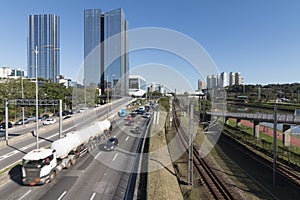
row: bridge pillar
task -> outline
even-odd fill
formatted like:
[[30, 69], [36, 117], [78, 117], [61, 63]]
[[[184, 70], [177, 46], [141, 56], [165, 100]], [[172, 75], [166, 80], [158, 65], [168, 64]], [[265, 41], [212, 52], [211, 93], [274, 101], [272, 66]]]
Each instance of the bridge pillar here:
[[290, 130], [291, 126], [286, 124], [283, 124], [283, 146], [290, 146]]
[[240, 125], [241, 119], [237, 118], [236, 121], [236, 127], [237, 129]]
[[253, 126], [253, 133], [255, 137], [255, 138], [259, 138], [259, 130], [260, 126], [259, 125], [259, 121], [254, 121]]

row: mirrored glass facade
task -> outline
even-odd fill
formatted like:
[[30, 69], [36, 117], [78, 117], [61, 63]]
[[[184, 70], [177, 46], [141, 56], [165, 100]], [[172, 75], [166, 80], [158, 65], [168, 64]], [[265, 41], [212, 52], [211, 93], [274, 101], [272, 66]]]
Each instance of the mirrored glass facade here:
[[[115, 95], [128, 95], [128, 87], [129, 83], [128, 76], [129, 66], [127, 50], [128, 52], [128, 39], [126, 31], [128, 30], [128, 23], [125, 19], [124, 13], [122, 9], [113, 10], [102, 14], [100, 9], [90, 9], [85, 11], [84, 17], [85, 27], [85, 41], [84, 45], [85, 63], [85, 76], [86, 84], [89, 85], [97, 80], [99, 81], [97, 83], [100, 87], [101, 91], [109, 91], [113, 90]], [[98, 65], [97, 69], [94, 68]]]
[[[36, 65], [38, 68], [38, 77], [50, 80], [57, 83], [57, 79], [60, 73], [60, 27], [59, 25], [60, 21], [59, 16], [51, 14], [44, 14], [40, 15], [29, 15], [28, 20], [28, 36], [27, 40], [28, 44], [27, 55], [27, 69], [29, 78], [36, 78]], [[35, 49], [37, 46], [37, 62], [36, 60]]]

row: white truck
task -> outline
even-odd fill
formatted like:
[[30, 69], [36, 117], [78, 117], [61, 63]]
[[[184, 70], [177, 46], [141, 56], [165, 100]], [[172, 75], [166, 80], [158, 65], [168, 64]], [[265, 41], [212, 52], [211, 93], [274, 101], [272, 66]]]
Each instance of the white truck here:
[[66, 134], [63, 138], [57, 140], [52, 143], [50, 148], [48, 149], [45, 148], [35, 149], [26, 154], [23, 158], [22, 163], [22, 181], [23, 185], [41, 185], [47, 182], [53, 181], [56, 177], [59, 172], [64, 168], [68, 168], [76, 163], [77, 158], [79, 158], [83, 153], [91, 151], [95, 147], [96, 147], [100, 140], [103, 140], [104, 135], [107, 135], [111, 130], [111, 123], [107, 120], [103, 120], [105, 121], [96, 122], [91, 125], [83, 129]]

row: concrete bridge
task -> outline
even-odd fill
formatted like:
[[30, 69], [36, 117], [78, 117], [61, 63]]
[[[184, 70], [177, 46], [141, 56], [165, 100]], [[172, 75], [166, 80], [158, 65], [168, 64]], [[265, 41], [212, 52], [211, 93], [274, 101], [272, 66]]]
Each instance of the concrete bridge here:
[[[223, 112], [207, 112], [207, 114], [212, 116], [213, 117], [221, 117], [225, 118], [225, 123], [227, 123], [229, 118], [233, 118], [236, 119], [236, 126], [238, 127], [242, 119], [243, 120], [248, 120], [253, 122], [253, 133], [255, 137], [259, 137], [259, 123], [262, 122], [274, 123], [275, 122], [274, 118], [274, 114], [258, 113], [243, 113]], [[286, 147], [290, 144], [290, 131], [291, 125], [300, 125], [300, 116], [298, 115], [286, 114], [277, 114], [277, 119], [276, 117], [277, 124], [283, 124], [283, 142]]]

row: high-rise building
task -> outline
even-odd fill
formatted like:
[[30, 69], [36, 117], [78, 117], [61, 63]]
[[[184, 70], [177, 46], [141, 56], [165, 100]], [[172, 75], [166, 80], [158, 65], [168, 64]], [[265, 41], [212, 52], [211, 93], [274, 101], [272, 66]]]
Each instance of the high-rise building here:
[[238, 73], [235, 73], [235, 85], [243, 85], [244, 84], [244, 80], [240, 72], [236, 72]]
[[113, 10], [102, 14], [100, 9], [89, 9], [84, 11], [84, 56], [85, 60], [84, 65], [85, 85], [96, 84], [100, 86], [101, 91], [113, 90], [116, 95], [128, 95], [129, 83], [128, 75], [129, 69], [128, 51], [128, 39], [126, 31], [128, 30], [128, 23], [125, 19], [124, 13], [122, 9]]
[[226, 72], [222, 72], [220, 75], [220, 87], [224, 87], [228, 86], [227, 75], [227, 73]]
[[[57, 83], [57, 78], [60, 73], [60, 38], [60, 25], [59, 27], [60, 20], [59, 16], [52, 14], [42, 14], [38, 15], [29, 15], [28, 20], [28, 36], [27, 43], [28, 41], [27, 50], [28, 54], [27, 63], [28, 78], [36, 78], [36, 66], [38, 72], [37, 77], [47, 79]], [[37, 54], [37, 59], [35, 58]]]
[[229, 86], [231, 86], [235, 85], [235, 73], [231, 72], [229, 74]]
[[212, 77], [213, 76], [209, 75], [207, 77], [206, 85], [207, 83], [207, 88], [210, 89], [212, 88]]
[[203, 81], [199, 79], [198, 82], [198, 91], [200, 92], [205, 89], [206, 89], [206, 85], [204, 81], [203, 83]]

